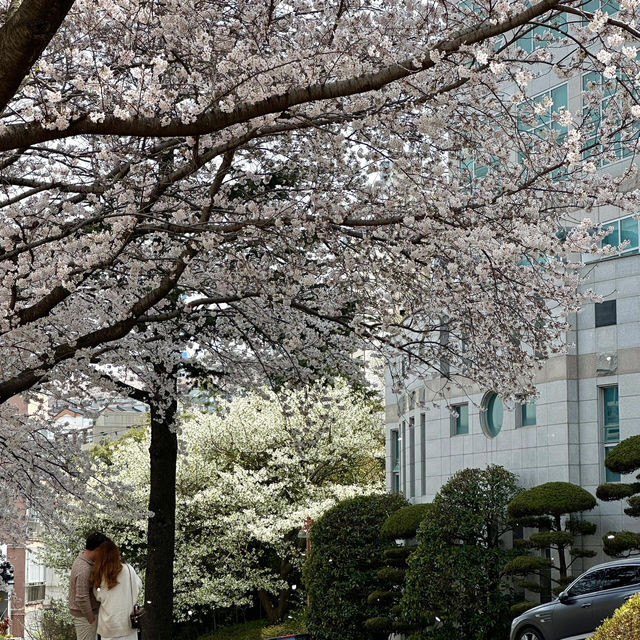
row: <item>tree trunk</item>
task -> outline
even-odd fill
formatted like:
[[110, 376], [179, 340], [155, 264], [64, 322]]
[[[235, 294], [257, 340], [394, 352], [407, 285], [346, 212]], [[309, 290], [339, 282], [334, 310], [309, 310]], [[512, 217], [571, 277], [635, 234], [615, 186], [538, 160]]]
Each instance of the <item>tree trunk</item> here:
[[[289, 607], [290, 587], [288, 584], [287, 587], [279, 591], [276, 604], [272, 599], [271, 595], [263, 589], [258, 589], [258, 597], [265, 611], [269, 624], [274, 624], [282, 620], [287, 612]], [[293, 569], [293, 565], [285, 560], [281, 560], [280, 565], [280, 578], [287, 581]]]
[[[565, 544], [558, 544], [557, 547], [559, 558], [559, 575], [561, 580], [564, 581], [567, 576], [567, 566], [565, 552]], [[556, 531], [562, 531], [561, 518], [560, 516], [556, 516], [555, 521]]]
[[173, 567], [175, 551], [175, 528], [177, 437], [173, 428], [177, 412], [176, 381], [175, 373], [164, 371], [162, 365], [157, 365], [156, 370], [171, 388], [171, 400], [161, 396], [161, 391], [153, 395], [150, 404], [151, 426], [150, 465], [150, 489], [149, 510], [153, 513], [148, 522], [148, 551], [146, 569], [145, 600], [145, 613], [142, 640], [172, 640], [173, 588]]

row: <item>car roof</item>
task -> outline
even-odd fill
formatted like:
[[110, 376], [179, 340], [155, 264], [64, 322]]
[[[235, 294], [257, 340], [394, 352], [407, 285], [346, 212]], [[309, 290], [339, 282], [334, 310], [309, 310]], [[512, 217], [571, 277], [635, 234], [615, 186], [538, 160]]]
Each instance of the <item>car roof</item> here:
[[594, 570], [610, 567], [616, 566], [635, 565], [633, 564], [640, 565], [640, 556], [636, 556], [638, 557], [623, 558], [596, 565], [588, 569], [587, 572], [590, 572]]

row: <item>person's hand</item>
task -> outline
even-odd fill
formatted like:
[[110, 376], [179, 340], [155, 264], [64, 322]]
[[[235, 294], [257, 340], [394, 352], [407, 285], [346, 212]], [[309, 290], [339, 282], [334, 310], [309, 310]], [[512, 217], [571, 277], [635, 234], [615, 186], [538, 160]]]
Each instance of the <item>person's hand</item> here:
[[93, 624], [93, 622], [94, 622], [96, 618], [94, 617], [90, 618], [92, 619], [88, 619], [89, 624]]

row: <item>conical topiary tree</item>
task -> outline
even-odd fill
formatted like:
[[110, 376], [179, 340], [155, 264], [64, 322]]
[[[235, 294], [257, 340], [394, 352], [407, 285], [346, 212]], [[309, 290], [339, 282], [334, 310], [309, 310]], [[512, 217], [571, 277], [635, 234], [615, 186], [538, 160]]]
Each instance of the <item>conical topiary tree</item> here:
[[[574, 484], [566, 482], [549, 482], [522, 492], [511, 501], [508, 508], [509, 514], [516, 524], [539, 530], [527, 539], [514, 542], [524, 549], [543, 551], [550, 549], [557, 551], [557, 565], [551, 558], [525, 555], [517, 557], [510, 561], [505, 568], [505, 574], [525, 577], [533, 575], [537, 577], [536, 581], [523, 581], [520, 585], [532, 591], [541, 591], [541, 576], [553, 568], [558, 572], [558, 577], [551, 576], [551, 581], [557, 583], [554, 592], [560, 592], [573, 578], [568, 572], [575, 559], [596, 556], [595, 552], [574, 547], [576, 536], [595, 533], [596, 524], [572, 517], [576, 514], [593, 509], [597, 505], [594, 496], [584, 489]], [[566, 558], [569, 550], [570, 559]]]
[[[640, 436], [632, 436], [622, 441], [610, 451], [605, 460], [605, 465], [610, 471], [621, 474], [628, 474], [640, 470]], [[625, 483], [617, 482], [600, 484], [596, 491], [596, 496], [603, 501], [614, 501], [626, 499], [628, 505], [624, 510], [625, 514], [634, 517], [640, 517], [640, 482]], [[632, 531], [622, 531], [618, 532], [609, 532], [603, 536], [603, 549], [609, 556], [618, 557], [632, 555], [640, 553], [640, 534]], [[636, 478], [640, 480], [640, 473]]]
[[373, 638], [384, 640], [392, 633], [403, 633], [414, 629], [402, 619], [400, 603], [405, 580], [407, 558], [417, 546], [409, 544], [415, 538], [418, 526], [428, 515], [432, 508], [432, 504], [417, 504], [404, 507], [391, 514], [384, 523], [381, 530], [382, 536], [387, 540], [396, 543], [384, 551], [385, 565], [379, 569], [376, 576], [377, 580], [376, 590], [369, 595], [367, 603], [375, 608], [377, 614], [365, 621], [365, 626]]

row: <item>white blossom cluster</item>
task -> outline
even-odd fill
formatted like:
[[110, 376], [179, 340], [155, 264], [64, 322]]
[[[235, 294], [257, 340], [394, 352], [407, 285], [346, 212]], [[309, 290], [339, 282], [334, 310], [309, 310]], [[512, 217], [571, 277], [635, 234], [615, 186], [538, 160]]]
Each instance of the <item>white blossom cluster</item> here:
[[[342, 498], [383, 491], [384, 448], [382, 414], [342, 383], [332, 386], [320, 384], [299, 391], [250, 393], [219, 404], [215, 412], [195, 412], [184, 417], [180, 436], [182, 452], [178, 462], [175, 585], [177, 617], [187, 620], [188, 612], [248, 604], [254, 592], [261, 590], [273, 597], [299, 583], [299, 573], [304, 557], [304, 542], [297, 537], [308, 517], [315, 519]], [[134, 488], [127, 502], [132, 509], [147, 505], [149, 484], [148, 441], [125, 437], [115, 448], [109, 463], [98, 469], [95, 483], [117, 480]], [[127, 550], [145, 544], [146, 520], [131, 521], [129, 517], [119, 519], [107, 510], [96, 513], [89, 508], [83, 517], [73, 516], [67, 524], [73, 529], [89, 522], [112, 534]], [[74, 534], [67, 531], [53, 543], [58, 550], [74, 549]], [[68, 554], [62, 553], [62, 563], [70, 561]]]
[[[77, 383], [86, 375], [99, 382], [111, 356], [117, 367], [136, 368], [143, 347], [163, 333], [169, 359], [183, 340], [202, 350], [221, 381], [249, 386], [267, 378], [306, 379], [342, 370], [355, 375], [352, 350], [363, 348], [403, 355], [414, 371], [446, 361], [470, 379], [505, 396], [531, 393], [538, 355], [549, 356], [563, 349], [566, 315], [580, 304], [577, 255], [597, 251], [597, 237], [583, 220], [605, 206], [631, 212], [638, 211], [633, 163], [638, 119], [637, 2], [625, 0], [616, 16], [550, 0], [535, 2], [373, 2], [182, 0], [76, 0], [67, 15], [60, 2], [50, 2], [43, 25], [62, 22], [33, 66], [20, 61], [30, 30], [14, 27], [37, 3], [2, 2], [0, 97], [0, 403], [31, 389]], [[602, 78], [584, 89], [584, 112], [573, 112], [531, 95], [533, 81], [548, 74], [559, 78], [594, 71]], [[32, 464], [28, 484], [7, 482], [14, 501], [52, 486], [49, 468]], [[0, 427], [0, 463], [10, 460], [22, 419], [13, 414]], [[630, 158], [619, 176], [598, 171], [622, 146]], [[528, 35], [535, 44], [529, 52], [518, 44]], [[596, 137], [588, 111], [599, 113]], [[439, 340], [444, 321], [452, 340]], [[28, 447], [42, 454], [34, 439]]]

